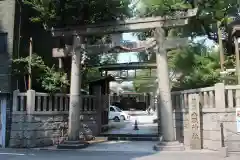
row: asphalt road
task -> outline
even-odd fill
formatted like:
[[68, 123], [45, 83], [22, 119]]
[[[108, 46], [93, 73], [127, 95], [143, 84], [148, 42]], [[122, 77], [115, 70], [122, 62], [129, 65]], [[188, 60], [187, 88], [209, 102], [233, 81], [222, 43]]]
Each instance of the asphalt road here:
[[[41, 151], [33, 150], [0, 150], [0, 160], [107, 160], [105, 159], [112, 160], [187, 160], [191, 159], [198, 160], [219, 160], [223, 159], [215, 154], [209, 153], [197, 153], [171, 152], [164, 153], [159, 152], [155, 153], [145, 152], [130, 152], [108, 151], [83, 151], [79, 150], [61, 151], [51, 151], [39, 150]], [[228, 158], [230, 160], [235, 160], [239, 159], [239, 155], [238, 158], [234, 157]]]
[[32, 152], [26, 151], [22, 151], [20, 152], [0, 153], [0, 160], [77, 160], [81, 159], [82, 160], [104, 160], [108, 159], [117, 160], [131, 160], [135, 158], [143, 157], [149, 155], [146, 153], [136, 153], [131, 152], [129, 153], [117, 152], [113, 152], [93, 151], [95, 152], [89, 151], [30, 151]]

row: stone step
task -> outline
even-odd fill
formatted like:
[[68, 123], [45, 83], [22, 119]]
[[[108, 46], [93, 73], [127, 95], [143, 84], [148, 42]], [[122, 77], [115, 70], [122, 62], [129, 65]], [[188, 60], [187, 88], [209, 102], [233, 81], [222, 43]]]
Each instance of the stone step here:
[[160, 141], [158, 145], [168, 146], [181, 145], [181, 143], [179, 141], [167, 142], [162, 141], [161, 143]]
[[66, 140], [65, 139], [64, 144], [79, 144], [85, 142], [83, 141], [70, 141]]
[[99, 135], [102, 137], [160, 137], [156, 134], [105, 134], [103, 133]]
[[108, 137], [108, 140], [111, 141], [159, 141], [159, 137]]
[[161, 142], [155, 145], [154, 145], [153, 149], [156, 151], [184, 151], [185, 149], [183, 144], [176, 141], [177, 142]]
[[74, 141], [64, 141], [64, 142], [58, 145], [57, 144], [57, 149], [82, 149], [88, 147], [89, 143], [88, 142]]
[[90, 144], [94, 144], [98, 143], [107, 142], [108, 141], [108, 137], [96, 137], [92, 140], [87, 142]]

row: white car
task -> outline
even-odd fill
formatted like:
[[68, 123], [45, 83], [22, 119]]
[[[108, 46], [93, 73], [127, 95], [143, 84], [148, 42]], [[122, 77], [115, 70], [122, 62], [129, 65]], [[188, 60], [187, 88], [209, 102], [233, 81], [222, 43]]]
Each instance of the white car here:
[[122, 120], [130, 120], [130, 116], [123, 111], [119, 108], [115, 106], [110, 106], [109, 109], [109, 120], [119, 121]]

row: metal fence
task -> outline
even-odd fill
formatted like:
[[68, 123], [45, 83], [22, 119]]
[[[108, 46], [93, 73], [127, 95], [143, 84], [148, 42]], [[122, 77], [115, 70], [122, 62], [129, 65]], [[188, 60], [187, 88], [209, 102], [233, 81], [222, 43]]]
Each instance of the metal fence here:
[[227, 152], [234, 153], [240, 153], [240, 133], [229, 129], [225, 126], [224, 125], [223, 123], [220, 123], [221, 142], [221, 146], [222, 148], [227, 147]]

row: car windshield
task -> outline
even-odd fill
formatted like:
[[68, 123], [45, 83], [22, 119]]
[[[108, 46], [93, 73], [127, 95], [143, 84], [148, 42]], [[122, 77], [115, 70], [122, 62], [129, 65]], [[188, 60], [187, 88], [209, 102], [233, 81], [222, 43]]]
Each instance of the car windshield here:
[[122, 110], [120, 108], [116, 107], [115, 108], [118, 112], [122, 112]]

